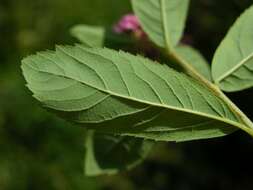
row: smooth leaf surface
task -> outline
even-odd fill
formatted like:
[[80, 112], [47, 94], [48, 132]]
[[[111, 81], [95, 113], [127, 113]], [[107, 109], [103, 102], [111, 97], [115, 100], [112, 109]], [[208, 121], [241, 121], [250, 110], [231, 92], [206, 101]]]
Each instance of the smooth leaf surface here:
[[79, 41], [91, 47], [103, 47], [106, 31], [107, 30], [103, 27], [97, 26], [81, 25], [77, 25], [72, 28], [71, 31], [72, 36], [76, 37]]
[[218, 84], [222, 90], [230, 92], [237, 91], [249, 88], [253, 86], [253, 23], [253, 6], [252, 6], [242, 14], [231, 28], [226, 36], [219, 46], [214, 56], [212, 67], [212, 74], [216, 84]]
[[170, 49], [177, 45], [182, 36], [183, 30], [184, 32], [185, 23], [187, 15], [189, 0], [132, 0], [133, 9], [135, 13], [139, 19], [142, 27], [147, 34], [154, 43], [161, 47], [168, 48]]
[[90, 47], [106, 47], [115, 48], [117, 49], [122, 46], [126, 46], [132, 44], [133, 40], [129, 37], [128, 37], [123, 34], [120, 35], [112, 32], [110, 29], [106, 29], [105, 27], [97, 26], [93, 26], [87, 25], [81, 24], [83, 25], [78, 25], [73, 27], [70, 31], [73, 37], [77, 38], [80, 42]]
[[114, 174], [122, 170], [130, 169], [134, 167], [145, 159], [153, 146], [153, 142], [145, 140], [138, 138], [118, 136], [107, 134], [97, 133], [93, 131], [88, 131], [86, 135], [85, 144], [85, 161], [84, 168], [86, 176], [93, 176], [105, 174]]
[[74, 46], [58, 47], [55, 52], [45, 52], [34, 55], [24, 59], [22, 65], [23, 72], [26, 79], [28, 88], [33, 92], [35, 98], [44, 104], [43, 105], [57, 113], [62, 117], [73, 122], [78, 123], [88, 128], [110, 133], [116, 134], [137, 136], [156, 140], [173, 141], [182, 141], [222, 136], [230, 133], [234, 131], [236, 126], [241, 127], [241, 122], [224, 102], [206, 87], [192, 79], [169, 68], [168, 66], [159, 64], [139, 56], [134, 56], [130, 54], [107, 49], [95, 48], [86, 48], [80, 45]]
[[190, 64], [203, 76], [210, 81], [212, 81], [211, 70], [210, 66], [206, 60], [201, 54], [200, 52], [199, 52], [195, 49], [189, 46], [184, 45], [180, 45], [175, 48], [176, 53], [186, 61]]

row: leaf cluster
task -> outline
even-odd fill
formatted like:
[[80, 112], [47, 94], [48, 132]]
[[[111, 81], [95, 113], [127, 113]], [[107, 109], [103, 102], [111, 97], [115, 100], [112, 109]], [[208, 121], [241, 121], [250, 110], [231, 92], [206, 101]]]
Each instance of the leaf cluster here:
[[[66, 46], [57, 46], [56, 51], [39, 52], [22, 60], [22, 69], [28, 87], [32, 92], [34, 97], [45, 107], [63, 118], [87, 129], [85, 144], [86, 151], [85, 158], [85, 171], [87, 175], [110, 174], [122, 169], [129, 169], [144, 159], [153, 145], [150, 141], [185, 141], [218, 137], [227, 135], [240, 128], [252, 136], [253, 124], [247, 117], [222, 91], [230, 92], [239, 91], [253, 86], [253, 24], [253, 7], [251, 7], [242, 14], [231, 28], [215, 52], [211, 67], [202, 54], [192, 47], [180, 44], [186, 22], [189, 0], [144, 0], [132, 0], [133, 9], [149, 39], [162, 51], [169, 55], [166, 63], [159, 63], [143, 57], [114, 49], [119, 45], [131, 45], [133, 41], [129, 41], [126, 36], [117, 35], [102, 27], [82, 25], [78, 25], [71, 30], [72, 35], [79, 39], [84, 45]], [[172, 60], [182, 68], [181, 72], [176, 71], [168, 66]]]

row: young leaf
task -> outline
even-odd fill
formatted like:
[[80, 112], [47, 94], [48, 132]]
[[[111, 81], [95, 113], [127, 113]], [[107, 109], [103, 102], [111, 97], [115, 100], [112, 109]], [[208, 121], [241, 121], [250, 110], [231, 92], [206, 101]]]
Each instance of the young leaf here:
[[103, 27], [99, 26], [79, 25], [72, 27], [71, 32], [72, 36], [76, 38], [82, 43], [90, 47], [104, 47], [104, 46], [108, 47], [112, 47], [117, 49], [119, 46], [126, 45], [133, 43], [133, 40], [129, 37], [122, 35], [116, 34], [109, 30]]
[[151, 40], [159, 46], [166, 48], [171, 49], [177, 45], [182, 36], [185, 24], [188, 8], [189, 0], [132, 0], [133, 9], [135, 13], [139, 19], [143, 29], [147, 33]]
[[241, 128], [245, 127], [240, 120], [222, 100], [214, 93], [201, 84], [190, 78], [171, 69], [165, 65], [158, 64], [148, 59], [122, 52], [107, 49], [95, 48], [87, 48], [78, 44], [77, 46], [58, 47], [55, 52], [46, 52], [37, 54], [24, 59], [22, 65], [23, 72], [29, 89], [33, 92], [35, 98], [44, 104], [43, 105], [57, 113], [62, 117], [66, 119], [80, 124], [88, 128], [104, 132], [130, 135], [148, 138], [156, 140], [172, 141], [181, 141], [222, 136], [234, 131], [236, 127]]
[[130, 169], [134, 167], [138, 164], [143, 161], [150, 151], [153, 144], [151, 141], [144, 141], [141, 139], [130, 137], [126, 137], [97, 133], [93, 131], [88, 131], [86, 135], [85, 144], [85, 161], [84, 168], [86, 176], [93, 176], [105, 174], [114, 174], [122, 170]]
[[184, 45], [180, 45], [175, 48], [176, 53], [186, 61], [190, 64], [201, 74], [207, 79], [210, 81], [212, 81], [211, 70], [210, 66], [203, 56], [195, 49], [189, 46]]
[[216, 84], [218, 84], [221, 89], [228, 92], [238, 91], [249, 88], [253, 86], [253, 23], [253, 6], [252, 6], [242, 14], [231, 28], [226, 36], [218, 48], [214, 56], [212, 67], [212, 74]]
[[81, 25], [76, 25], [78, 26], [74, 26], [71, 30], [71, 34], [75, 37], [81, 42], [91, 47], [103, 47], [104, 43], [105, 35], [106, 31], [104, 27], [97, 26]]

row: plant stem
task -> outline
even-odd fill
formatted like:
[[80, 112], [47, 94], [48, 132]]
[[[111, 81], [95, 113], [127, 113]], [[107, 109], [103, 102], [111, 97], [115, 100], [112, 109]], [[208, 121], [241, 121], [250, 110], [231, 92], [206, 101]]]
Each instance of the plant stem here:
[[221, 90], [219, 87], [212, 83], [204, 77], [188, 63], [174, 51], [167, 51], [169, 52], [169, 56], [173, 59], [184, 69], [187, 74], [201, 82], [210, 89], [219, 97], [227, 103], [230, 108], [240, 119], [246, 126], [240, 128], [249, 134], [253, 137], [253, 124], [251, 120], [231, 101]]

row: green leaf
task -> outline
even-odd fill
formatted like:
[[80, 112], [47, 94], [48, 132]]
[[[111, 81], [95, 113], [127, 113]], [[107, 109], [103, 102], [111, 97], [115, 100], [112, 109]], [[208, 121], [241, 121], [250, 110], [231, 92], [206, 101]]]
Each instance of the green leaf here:
[[147, 33], [151, 40], [159, 46], [170, 49], [177, 45], [182, 36], [183, 30], [184, 32], [185, 23], [187, 15], [189, 0], [132, 0], [133, 9], [135, 13], [139, 19], [143, 29]]
[[84, 163], [85, 174], [88, 176], [93, 176], [105, 174], [115, 174], [122, 170], [131, 169], [144, 160], [150, 151], [154, 143], [150, 141], [144, 141], [141, 139], [130, 137], [126, 137], [111, 135], [107, 134], [97, 133], [93, 131], [88, 131], [86, 135], [85, 144], [85, 165]]
[[157, 140], [170, 141], [182, 141], [222, 136], [230, 133], [234, 131], [236, 127], [243, 128], [240, 119], [231, 111], [230, 107], [206, 87], [192, 79], [169, 68], [168, 66], [159, 64], [148, 59], [122, 52], [107, 49], [95, 48], [87, 48], [80, 45], [74, 46], [58, 47], [55, 52], [45, 52], [30, 56], [26, 58], [22, 61], [22, 68], [28, 87], [33, 93], [35, 98], [41, 102], [45, 107], [57, 113], [62, 117], [73, 122], [77, 123], [90, 129], [114, 134], [129, 135]]
[[91, 47], [102, 47], [104, 46], [104, 42], [106, 30], [104, 27], [97, 26], [81, 25], [77, 25], [72, 28], [71, 31], [72, 36], [76, 37], [79, 41]]
[[[86, 136], [85, 147], [86, 147], [85, 162], [85, 175], [90, 176], [105, 174], [114, 174], [122, 170], [126, 170], [131, 168], [142, 162], [147, 155], [151, 148], [152, 142], [142, 139], [137, 139], [133, 137], [124, 137], [107, 134], [97, 133], [94, 131], [89, 131]], [[89, 26], [85, 25], [79, 25], [72, 28], [71, 31], [72, 35], [79, 39], [82, 43], [86, 44], [91, 47], [113, 46], [109, 44], [117, 42], [124, 42], [122, 37], [119, 37], [115, 34], [109, 34], [104, 27]], [[129, 44], [130, 39], [126, 40]], [[112, 43], [107, 43], [107, 41]], [[122, 154], [124, 156], [122, 159]]]
[[216, 84], [223, 90], [229, 92], [238, 91], [249, 88], [253, 86], [253, 23], [253, 6], [252, 6], [242, 14], [231, 28], [226, 36], [219, 46], [214, 56], [212, 67], [212, 74]]
[[106, 29], [105, 27], [97, 26], [92, 26], [81, 24], [83, 25], [79, 25], [75, 26], [71, 29], [71, 33], [73, 37], [77, 38], [80, 42], [90, 47], [105, 47], [103, 46], [110, 47], [116, 49], [117, 49], [122, 46], [126, 46], [131, 44], [133, 43], [133, 39], [123, 34], [120, 35], [112, 32], [110, 29]]
[[212, 81], [211, 70], [210, 66], [204, 57], [195, 49], [189, 46], [184, 45], [180, 45], [175, 48], [176, 53], [195, 68], [195, 69], [207, 79], [210, 81]]

